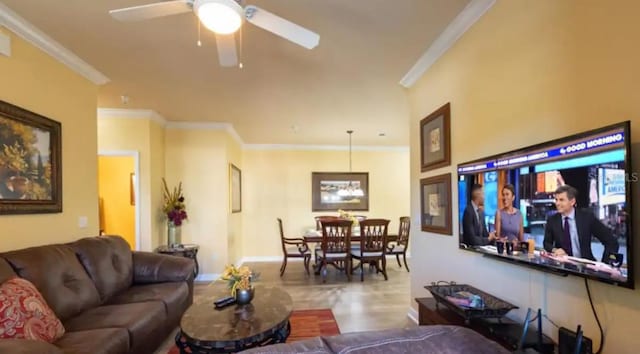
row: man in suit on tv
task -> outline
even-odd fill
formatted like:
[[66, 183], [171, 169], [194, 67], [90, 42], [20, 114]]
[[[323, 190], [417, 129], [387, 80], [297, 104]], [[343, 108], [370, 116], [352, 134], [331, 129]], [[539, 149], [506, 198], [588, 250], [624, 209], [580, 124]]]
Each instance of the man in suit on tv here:
[[484, 193], [482, 185], [478, 184], [474, 184], [471, 189], [471, 200], [467, 205], [463, 214], [463, 241], [468, 246], [481, 246], [491, 244], [497, 238], [495, 232], [489, 233], [486, 227], [484, 213], [482, 209], [484, 205]]
[[577, 191], [574, 187], [566, 184], [557, 188], [555, 192], [555, 203], [558, 213], [548, 217], [545, 226], [544, 246], [545, 250], [559, 256], [565, 255], [592, 260], [596, 261], [591, 249], [591, 237], [595, 236], [604, 246], [603, 260], [618, 252], [618, 243], [609, 229], [589, 211], [575, 208]]

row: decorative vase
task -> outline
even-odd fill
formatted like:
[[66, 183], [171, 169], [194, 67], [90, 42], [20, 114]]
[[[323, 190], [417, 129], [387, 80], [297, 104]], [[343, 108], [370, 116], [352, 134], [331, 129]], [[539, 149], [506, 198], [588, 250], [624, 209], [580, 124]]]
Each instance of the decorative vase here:
[[181, 228], [180, 226], [176, 226], [173, 222], [169, 221], [168, 223], [167, 240], [167, 246], [171, 248], [175, 247], [181, 244]]
[[252, 300], [254, 296], [255, 289], [252, 287], [249, 289], [236, 289], [236, 293], [235, 296], [237, 305], [244, 305], [249, 304]]

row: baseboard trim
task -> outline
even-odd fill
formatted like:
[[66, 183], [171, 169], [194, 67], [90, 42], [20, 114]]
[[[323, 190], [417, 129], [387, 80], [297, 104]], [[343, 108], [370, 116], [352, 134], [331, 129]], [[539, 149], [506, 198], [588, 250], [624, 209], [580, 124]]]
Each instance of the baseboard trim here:
[[[238, 262], [238, 266], [248, 262], [278, 262], [278, 263], [282, 262], [283, 258], [282, 256], [252, 256], [248, 257], [244, 257]], [[301, 258], [290, 258], [289, 257], [288, 262], [301, 262], [304, 260]]]
[[419, 316], [418, 312], [412, 307], [410, 307], [407, 314], [407, 317], [413, 321], [415, 323], [419, 325], [419, 319], [418, 321]]
[[216, 280], [220, 278], [221, 274], [215, 273], [208, 273], [204, 274], [200, 274], [196, 277], [195, 281], [198, 281], [203, 282], [208, 281], [210, 282]]

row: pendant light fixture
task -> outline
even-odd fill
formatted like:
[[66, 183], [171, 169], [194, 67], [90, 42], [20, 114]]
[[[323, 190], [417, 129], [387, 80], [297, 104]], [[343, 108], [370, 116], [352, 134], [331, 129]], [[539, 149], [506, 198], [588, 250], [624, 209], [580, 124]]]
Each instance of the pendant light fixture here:
[[[345, 197], [349, 196], [358, 197], [364, 196], [364, 192], [360, 187], [356, 187], [353, 185], [353, 181], [349, 181], [349, 183], [346, 189], [342, 189], [338, 191], [338, 195]], [[349, 130], [345, 131], [349, 134], [349, 172], [352, 173], [352, 138], [353, 130]]]

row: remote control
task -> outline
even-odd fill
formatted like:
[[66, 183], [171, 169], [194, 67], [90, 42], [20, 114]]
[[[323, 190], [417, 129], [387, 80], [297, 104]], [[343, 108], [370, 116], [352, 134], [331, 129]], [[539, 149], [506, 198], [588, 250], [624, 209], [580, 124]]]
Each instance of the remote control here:
[[225, 297], [218, 299], [214, 301], [214, 304], [223, 303], [228, 301], [232, 299], [234, 299], [234, 297], [230, 296], [226, 296], [228, 297]]
[[236, 299], [233, 297], [229, 296], [229, 297], [222, 298], [215, 301], [214, 304], [217, 310], [225, 307], [236, 303]]

